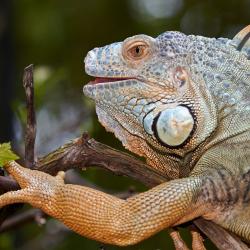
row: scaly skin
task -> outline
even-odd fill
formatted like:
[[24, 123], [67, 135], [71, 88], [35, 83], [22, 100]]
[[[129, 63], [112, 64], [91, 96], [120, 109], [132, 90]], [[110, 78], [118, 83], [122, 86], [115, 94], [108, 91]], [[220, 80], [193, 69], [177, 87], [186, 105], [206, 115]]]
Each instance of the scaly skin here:
[[61, 221], [70, 228], [84, 236], [111, 244], [122, 245], [134, 244], [165, 228], [174, 226], [201, 216], [218, 224], [237, 234], [245, 240], [250, 242], [250, 151], [249, 147], [250, 131], [249, 117], [250, 113], [250, 60], [250, 42], [243, 38], [250, 32], [249, 26], [232, 40], [226, 39], [213, 39], [196, 36], [187, 36], [178, 32], [167, 32], [154, 39], [148, 36], [140, 35], [129, 38], [124, 41], [90, 51], [85, 59], [86, 73], [99, 78], [84, 87], [84, 93], [95, 100], [98, 117], [107, 130], [114, 132], [127, 148], [137, 154], [145, 157], [152, 167], [165, 174], [172, 180], [126, 200], [121, 200], [110, 195], [81, 186], [64, 184], [62, 172], [55, 177], [33, 170], [26, 169], [14, 162], [7, 164], [6, 169], [18, 182], [22, 189], [18, 191], [6, 193], [0, 197], [0, 206], [18, 202], [27, 202]]

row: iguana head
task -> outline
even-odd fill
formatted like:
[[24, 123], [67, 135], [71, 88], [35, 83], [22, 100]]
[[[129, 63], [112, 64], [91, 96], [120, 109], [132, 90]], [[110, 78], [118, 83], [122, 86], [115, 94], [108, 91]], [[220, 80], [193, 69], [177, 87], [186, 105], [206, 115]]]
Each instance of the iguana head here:
[[145, 157], [152, 166], [167, 174], [170, 178], [174, 178], [187, 175], [189, 171], [187, 165], [192, 162], [198, 148], [205, 144], [207, 139], [215, 130], [218, 124], [218, 110], [225, 108], [216, 104], [217, 96], [213, 91], [220, 91], [209, 80], [210, 74], [215, 74], [212, 63], [216, 62], [210, 58], [218, 58], [226, 54], [226, 49], [216, 52], [216, 48], [225, 46], [227, 39], [216, 40], [212, 39], [185, 35], [179, 32], [166, 32], [155, 38], [145, 35], [138, 35], [128, 38], [123, 41], [91, 50], [85, 58], [85, 71], [96, 79], [84, 87], [84, 93], [95, 101], [98, 118], [107, 130], [113, 132], [122, 142], [124, 146], [133, 152]]

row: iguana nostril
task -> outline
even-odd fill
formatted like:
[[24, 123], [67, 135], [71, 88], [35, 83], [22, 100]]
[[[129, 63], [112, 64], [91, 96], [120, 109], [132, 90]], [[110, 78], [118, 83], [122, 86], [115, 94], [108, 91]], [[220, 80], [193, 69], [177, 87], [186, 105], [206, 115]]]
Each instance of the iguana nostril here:
[[84, 60], [85, 65], [89, 62], [95, 60], [96, 60], [96, 53], [92, 50], [88, 52]]

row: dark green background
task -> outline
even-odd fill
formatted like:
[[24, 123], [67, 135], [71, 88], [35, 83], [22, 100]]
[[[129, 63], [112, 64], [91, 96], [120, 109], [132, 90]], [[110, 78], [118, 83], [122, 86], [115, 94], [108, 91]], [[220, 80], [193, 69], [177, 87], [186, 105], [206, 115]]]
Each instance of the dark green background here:
[[[23, 153], [23, 126], [25, 122], [25, 98], [22, 86], [22, 76], [23, 68], [31, 63], [35, 63], [36, 104], [38, 124], [37, 155], [42, 155], [71, 139], [80, 135], [82, 131], [87, 130], [97, 139], [110, 145], [121, 148], [120, 144], [112, 134], [105, 132], [98, 123], [95, 115], [93, 103], [82, 95], [82, 85], [91, 80], [84, 72], [83, 60], [88, 50], [116, 41], [120, 41], [129, 36], [140, 33], [156, 36], [167, 30], [177, 30], [190, 34], [196, 34], [215, 37], [231, 37], [250, 22], [250, 0], [215, 0], [211, 1], [191, 0], [132, 0], [128, 1], [116, 0], [45, 0], [41, 1], [29, 0], [0, 0], [0, 142], [12, 141], [19, 155]], [[57, 221], [51, 219], [43, 226], [39, 227], [34, 222], [0, 235], [0, 249], [54, 249], [58, 250], [73, 249], [83, 249], [90, 250], [102, 249], [101, 244], [84, 238], [63, 228]], [[119, 177], [100, 170], [92, 169], [82, 173], [83, 177], [112, 192], [124, 191], [133, 186], [138, 190], [144, 190], [144, 187], [127, 178]], [[125, 249], [161, 250], [174, 248], [166, 230], [143, 243]], [[184, 237], [190, 242], [189, 233], [183, 232]], [[207, 240], [208, 249], [216, 249]], [[105, 246], [105, 249], [120, 249], [117, 247]]]

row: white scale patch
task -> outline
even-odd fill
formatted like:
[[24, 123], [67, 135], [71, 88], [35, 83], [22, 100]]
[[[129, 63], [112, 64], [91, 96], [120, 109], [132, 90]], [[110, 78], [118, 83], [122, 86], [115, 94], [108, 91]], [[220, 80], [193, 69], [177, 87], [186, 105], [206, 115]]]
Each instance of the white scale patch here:
[[157, 134], [160, 140], [164, 143], [171, 146], [177, 146], [181, 144], [187, 139], [191, 132], [193, 128], [194, 124], [194, 120], [190, 112], [187, 107], [181, 106], [177, 106], [177, 107], [169, 109], [162, 111], [156, 123], [156, 128]]

